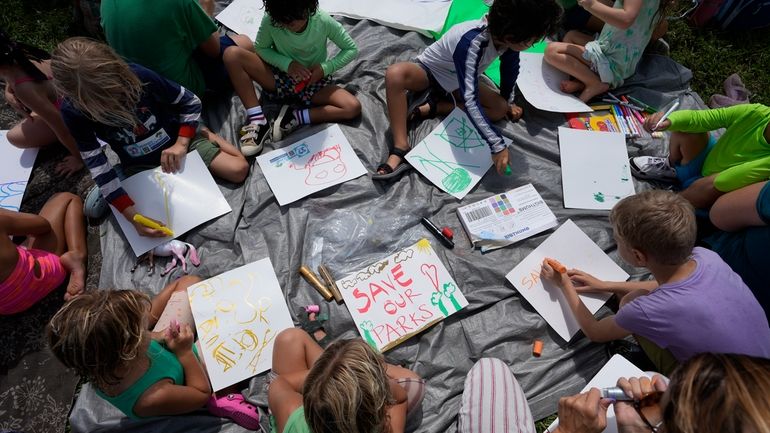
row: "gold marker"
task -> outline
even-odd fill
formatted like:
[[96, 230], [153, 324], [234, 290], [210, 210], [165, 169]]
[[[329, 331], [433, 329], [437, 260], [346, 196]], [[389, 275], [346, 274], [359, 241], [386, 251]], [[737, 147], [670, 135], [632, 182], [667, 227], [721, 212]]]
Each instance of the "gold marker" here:
[[133, 216], [134, 221], [142, 225], [151, 229], [159, 230], [168, 236], [173, 238], [174, 234], [173, 231], [167, 227], [160, 224], [138, 213]]
[[300, 275], [312, 286], [321, 294], [326, 301], [330, 301], [333, 297], [332, 293], [319, 279], [316, 275], [308, 266], [302, 265], [299, 269]]
[[342, 304], [343, 300], [341, 293], [328, 268], [324, 265], [319, 265], [318, 270], [320, 275], [326, 283], [327, 287], [332, 293], [335, 300], [338, 304]]

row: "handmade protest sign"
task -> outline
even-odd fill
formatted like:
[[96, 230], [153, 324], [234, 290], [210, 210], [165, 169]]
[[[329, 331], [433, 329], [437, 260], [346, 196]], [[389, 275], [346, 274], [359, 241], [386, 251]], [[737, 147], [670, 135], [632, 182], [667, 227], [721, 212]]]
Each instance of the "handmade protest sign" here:
[[360, 333], [369, 344], [381, 351], [386, 351], [465, 307], [468, 303], [455, 282], [434, 251], [428, 239], [422, 239], [415, 244], [366, 267], [336, 282]]
[[270, 187], [280, 205], [286, 205], [311, 194], [366, 174], [366, 170], [355, 153], [339, 126], [335, 124], [293, 144], [259, 156], [257, 160]]
[[593, 111], [592, 108], [573, 95], [563, 92], [560, 87], [562, 81], [569, 79], [567, 74], [558, 70], [544, 61], [544, 53], [524, 52], [520, 54], [520, 72], [517, 80], [517, 84], [526, 100], [535, 107], [544, 111], [568, 113]]
[[[518, 291], [565, 341], [569, 341], [580, 329], [561, 289], [547, 281], [541, 279], [540, 274], [543, 260], [548, 257], [557, 260], [568, 268], [580, 269], [602, 280], [615, 281], [624, 281], [630, 276], [621, 268], [572, 221], [568, 220], [505, 276]], [[610, 293], [579, 295], [591, 314], [595, 314], [611, 295]]]
[[0, 133], [0, 146], [3, 156], [0, 160], [0, 208], [14, 211], [18, 211], [36, 158], [39, 150], [38, 148], [21, 149], [14, 146], [7, 140], [7, 131], [3, 130]]
[[[439, 188], [459, 199], [463, 198], [480, 180], [492, 165], [491, 153], [487, 143], [464, 112], [456, 107], [430, 134], [421, 141], [407, 154], [406, 159], [410, 164]], [[505, 141], [508, 146], [511, 141], [506, 138]]]
[[[219, 189], [197, 150], [187, 154], [180, 171], [173, 174], [163, 172], [160, 167], [138, 173], [120, 182], [122, 187], [134, 201], [136, 211], [143, 216], [160, 221], [173, 232], [174, 237], [178, 237], [199, 225], [230, 212], [231, 208]], [[157, 246], [169, 241], [170, 237], [159, 238], [140, 236], [137, 232], [135, 226], [130, 222], [115, 208], [111, 206], [112, 211], [126, 238], [137, 256], [142, 254]]]
[[187, 292], [207, 370], [214, 392], [268, 370], [271, 366], [274, 340], [280, 331], [293, 327], [293, 322], [269, 257], [232, 270], [188, 287]]

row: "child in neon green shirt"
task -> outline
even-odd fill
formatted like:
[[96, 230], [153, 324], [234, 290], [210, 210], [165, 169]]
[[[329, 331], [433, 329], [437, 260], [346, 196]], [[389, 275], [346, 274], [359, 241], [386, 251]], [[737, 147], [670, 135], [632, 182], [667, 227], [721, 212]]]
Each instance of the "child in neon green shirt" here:
[[[340, 24], [325, 12], [318, 9], [318, 0], [264, 0], [266, 15], [261, 23], [255, 44], [256, 54], [243, 50], [231, 54], [241, 57], [240, 61], [227, 64], [233, 85], [246, 110], [248, 124], [241, 129], [241, 151], [248, 156], [261, 152], [265, 140], [279, 141], [298, 127], [305, 124], [342, 121], [352, 119], [360, 115], [361, 105], [355, 96], [332, 83], [331, 74], [348, 64], [357, 56], [358, 51], [355, 43]], [[269, 95], [294, 104], [294, 108], [284, 104], [271, 129], [268, 125], [251, 80], [256, 81]], [[334, 42], [341, 51], [335, 56], [328, 59], [327, 40]]]

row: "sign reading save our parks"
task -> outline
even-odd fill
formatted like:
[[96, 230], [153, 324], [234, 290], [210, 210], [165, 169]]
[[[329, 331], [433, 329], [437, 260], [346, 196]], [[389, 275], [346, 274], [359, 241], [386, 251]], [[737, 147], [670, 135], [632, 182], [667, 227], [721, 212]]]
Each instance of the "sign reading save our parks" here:
[[468, 303], [455, 282], [426, 239], [422, 239], [416, 243], [341, 279], [337, 283], [345, 302], [363, 338], [372, 346], [381, 351], [386, 351], [464, 308]]

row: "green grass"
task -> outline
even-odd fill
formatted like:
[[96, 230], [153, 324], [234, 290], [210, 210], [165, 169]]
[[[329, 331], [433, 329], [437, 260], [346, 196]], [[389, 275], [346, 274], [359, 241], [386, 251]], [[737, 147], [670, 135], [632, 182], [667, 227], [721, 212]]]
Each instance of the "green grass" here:
[[51, 51], [58, 43], [73, 34], [73, 21], [72, 2], [65, 0], [2, 0], [2, 7], [3, 11], [0, 15], [0, 28], [5, 30], [16, 40]]

